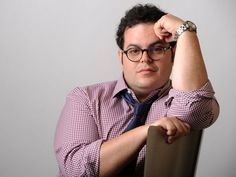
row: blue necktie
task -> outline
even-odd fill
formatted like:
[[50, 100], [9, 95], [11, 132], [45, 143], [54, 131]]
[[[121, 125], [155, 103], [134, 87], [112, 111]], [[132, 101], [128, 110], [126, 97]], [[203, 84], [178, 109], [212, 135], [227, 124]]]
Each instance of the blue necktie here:
[[[126, 102], [134, 107], [134, 116], [130, 123], [128, 125], [124, 132], [126, 132], [132, 129], [142, 125], [145, 123], [148, 113], [153, 102], [158, 98], [158, 94], [155, 95], [146, 101], [142, 103], [140, 103], [133, 99], [132, 95], [126, 90], [122, 95], [122, 97]], [[132, 177], [134, 174], [137, 158], [138, 156], [133, 160], [122, 170], [118, 176], [121, 177]]]

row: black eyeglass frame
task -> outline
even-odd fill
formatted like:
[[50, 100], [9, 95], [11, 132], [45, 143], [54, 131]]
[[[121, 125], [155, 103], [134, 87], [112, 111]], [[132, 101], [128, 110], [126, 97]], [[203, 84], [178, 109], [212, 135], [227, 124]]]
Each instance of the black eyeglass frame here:
[[[161, 58], [157, 59], [152, 59], [154, 58], [150, 57], [149, 52], [154, 47], [145, 48], [147, 49], [142, 49], [138, 47], [135, 48], [141, 49], [140, 50], [142, 53], [140, 57], [140, 59], [136, 60], [132, 60], [129, 58], [127, 53], [129, 52], [127, 51], [134, 49], [132, 48], [126, 50], [122, 50], [122, 53], [124, 53], [128, 59], [132, 62], [138, 62], [142, 59], [143, 55], [143, 54], [146, 50], [148, 57], [152, 60], [157, 61], [161, 60]], [[164, 56], [165, 51], [173, 48], [175, 44], [169, 43], [171, 44], [167, 47], [160, 47], [158, 48], [162, 49], [163, 53]]]

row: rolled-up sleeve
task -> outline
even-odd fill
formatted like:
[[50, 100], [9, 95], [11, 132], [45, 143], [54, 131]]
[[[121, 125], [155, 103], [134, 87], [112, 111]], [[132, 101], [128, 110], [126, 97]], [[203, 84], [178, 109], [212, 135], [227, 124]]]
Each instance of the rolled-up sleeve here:
[[184, 121], [190, 124], [192, 128], [197, 129], [201, 129], [206, 128], [213, 124], [217, 118], [219, 114], [219, 105], [214, 95], [215, 93], [211, 84], [209, 80], [203, 87], [197, 90], [191, 91], [185, 92], [187, 91], [180, 91], [175, 89], [171, 89], [169, 93], [169, 95], [165, 103], [168, 108], [167, 115], [168, 117], [173, 116], [175, 116]]
[[54, 145], [55, 149], [56, 156], [58, 163], [60, 172], [59, 176], [79, 177], [88, 176], [98, 176], [99, 166], [99, 154], [101, 145], [103, 140], [99, 138], [98, 128], [94, 119], [92, 113], [88, 98], [86, 94], [82, 89], [76, 88], [67, 97], [65, 105], [63, 109], [57, 126]]

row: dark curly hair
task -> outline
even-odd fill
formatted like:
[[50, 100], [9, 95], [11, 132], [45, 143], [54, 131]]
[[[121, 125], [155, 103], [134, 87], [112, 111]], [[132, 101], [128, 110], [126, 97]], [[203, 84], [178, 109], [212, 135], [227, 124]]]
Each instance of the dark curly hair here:
[[116, 42], [120, 49], [123, 49], [124, 41], [124, 33], [127, 28], [130, 28], [138, 24], [143, 23], [150, 23], [148, 22], [154, 23], [159, 20], [162, 16], [166, 14], [166, 13], [155, 6], [151, 4], [147, 4], [143, 5], [142, 4], [138, 4], [134, 6], [134, 7], [127, 11], [125, 15], [121, 20], [116, 33]]

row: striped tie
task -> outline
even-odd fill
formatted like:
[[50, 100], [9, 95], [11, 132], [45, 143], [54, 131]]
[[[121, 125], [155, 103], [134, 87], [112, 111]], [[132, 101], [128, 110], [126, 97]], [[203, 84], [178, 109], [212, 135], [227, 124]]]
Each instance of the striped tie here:
[[[134, 107], [134, 116], [133, 118], [128, 125], [124, 132], [126, 132], [139, 126], [144, 125], [145, 122], [149, 111], [152, 104], [157, 98], [158, 96], [158, 94], [155, 95], [146, 101], [142, 103], [140, 103], [133, 99], [132, 95], [126, 90], [127, 91], [123, 92], [122, 97], [126, 102]], [[138, 156], [136, 156], [120, 173], [118, 176], [121, 177], [132, 177], [134, 174], [136, 163]]]

